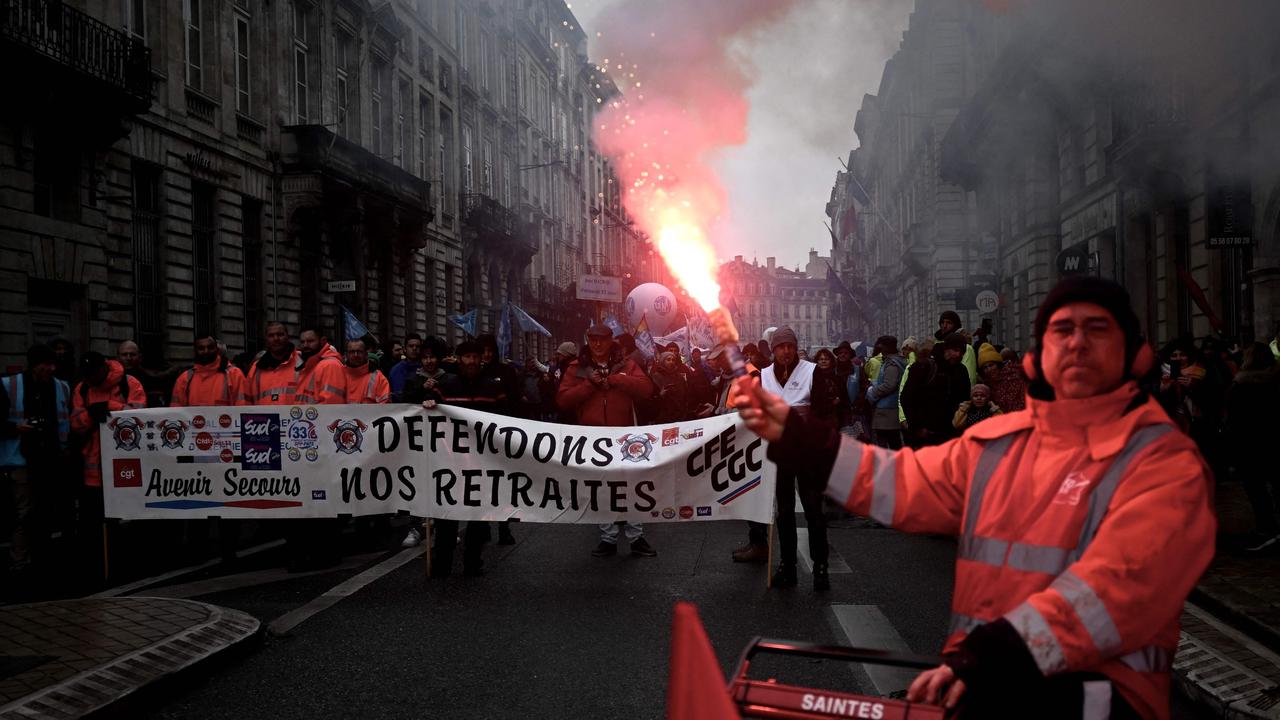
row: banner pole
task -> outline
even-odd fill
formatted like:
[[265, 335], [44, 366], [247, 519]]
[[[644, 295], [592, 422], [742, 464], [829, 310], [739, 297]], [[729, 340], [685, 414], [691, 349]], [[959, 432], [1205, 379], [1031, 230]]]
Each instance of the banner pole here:
[[432, 566], [432, 522], [431, 518], [426, 518], [424, 525], [424, 534], [425, 532], [424, 542], [427, 544], [425, 564], [425, 576], [430, 579]]
[[103, 556], [103, 578], [104, 582], [109, 581], [109, 537], [108, 526], [104, 519], [102, 524]]
[[772, 585], [773, 550], [774, 540], [774, 535], [775, 521], [770, 521], [767, 542], [768, 550], [766, 566], [766, 589], [771, 589]]

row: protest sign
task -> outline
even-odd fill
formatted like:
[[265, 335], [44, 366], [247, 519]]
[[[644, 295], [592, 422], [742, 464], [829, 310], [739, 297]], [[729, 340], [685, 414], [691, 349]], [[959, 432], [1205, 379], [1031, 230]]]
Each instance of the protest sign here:
[[775, 469], [766, 459], [766, 443], [746, 429], [737, 413], [676, 424], [636, 427], [590, 427], [529, 421], [442, 405], [430, 411], [413, 405], [323, 405], [319, 406], [171, 408], [115, 412], [101, 430], [106, 517], [129, 519], [219, 517], [238, 518], [322, 517], [404, 512], [436, 518], [570, 523], [637, 522], [742, 519], [770, 522]]

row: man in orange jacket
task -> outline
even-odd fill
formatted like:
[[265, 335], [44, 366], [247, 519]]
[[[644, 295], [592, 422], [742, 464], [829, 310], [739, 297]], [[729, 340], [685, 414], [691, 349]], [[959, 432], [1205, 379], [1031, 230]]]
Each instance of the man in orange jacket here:
[[146, 396], [142, 385], [137, 379], [127, 375], [122, 365], [117, 361], [108, 359], [96, 352], [86, 352], [81, 359], [81, 373], [84, 380], [75, 386], [72, 396], [71, 430], [83, 435], [84, 485], [88, 487], [101, 487], [102, 483], [99, 426], [108, 421], [110, 412], [146, 408]]
[[352, 339], [347, 342], [344, 371], [346, 380], [346, 398], [348, 403], [357, 404], [384, 404], [390, 401], [390, 387], [388, 379], [373, 365], [369, 362], [367, 349], [362, 339]]
[[223, 406], [245, 405], [246, 378], [239, 368], [233, 365], [222, 355], [216, 339], [210, 334], [196, 339], [194, 345], [194, 363], [192, 367], [179, 375], [174, 385], [170, 402], [170, 407]]
[[346, 381], [338, 355], [314, 328], [305, 329], [300, 337], [303, 347], [297, 350], [290, 341], [288, 330], [281, 322], [271, 322], [266, 327], [266, 351], [251, 367], [248, 379], [248, 404], [264, 405], [340, 404], [346, 402]]
[[1157, 402], [1143, 393], [1136, 382], [1154, 363], [1123, 287], [1093, 276], [1071, 276], [1057, 284], [1040, 307], [1034, 327], [1037, 349], [1023, 360], [1031, 380], [1027, 408], [976, 424], [959, 438], [936, 447], [892, 452], [811, 428], [782, 402], [749, 380], [750, 404], [741, 411], [749, 427], [771, 442], [770, 457], [814, 457], [827, 494], [850, 510], [906, 531], [960, 536], [950, 635], [944, 649], [945, 664], [917, 677], [907, 699], [963, 706], [964, 717], [1081, 717], [1083, 708], [1110, 710], [1110, 717], [1168, 718], [1170, 670], [1179, 637], [1178, 620], [1186, 597], [1213, 557], [1216, 525], [1211, 502], [1211, 475], [1192, 440], [1175, 430]]

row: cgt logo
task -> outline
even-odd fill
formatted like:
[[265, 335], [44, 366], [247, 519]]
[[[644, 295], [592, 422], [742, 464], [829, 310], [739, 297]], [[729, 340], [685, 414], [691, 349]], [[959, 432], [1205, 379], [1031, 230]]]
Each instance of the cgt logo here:
[[140, 458], [114, 458], [113, 463], [113, 486], [117, 488], [142, 487], [142, 472]]
[[673, 428], [667, 428], [662, 430], [662, 447], [668, 447], [678, 444], [680, 440], [680, 435], [678, 426]]

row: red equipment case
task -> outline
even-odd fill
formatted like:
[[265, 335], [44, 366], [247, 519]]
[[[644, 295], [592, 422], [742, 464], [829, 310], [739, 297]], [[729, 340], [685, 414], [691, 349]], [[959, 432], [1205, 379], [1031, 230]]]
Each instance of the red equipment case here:
[[910, 703], [902, 700], [781, 684], [773, 680], [758, 680], [747, 677], [751, 660], [759, 653], [775, 654], [912, 668], [924, 670], [936, 667], [941, 663], [941, 659], [879, 650], [820, 645], [804, 642], [757, 638], [744, 649], [729, 686], [729, 691], [743, 718], [775, 718], [791, 720], [827, 720], [833, 718], [855, 718], [859, 720], [943, 720], [945, 713], [940, 706]]

